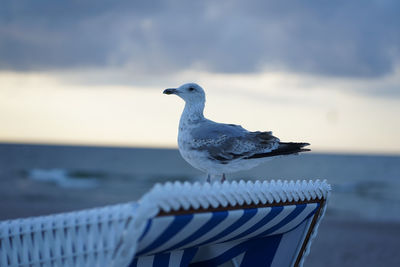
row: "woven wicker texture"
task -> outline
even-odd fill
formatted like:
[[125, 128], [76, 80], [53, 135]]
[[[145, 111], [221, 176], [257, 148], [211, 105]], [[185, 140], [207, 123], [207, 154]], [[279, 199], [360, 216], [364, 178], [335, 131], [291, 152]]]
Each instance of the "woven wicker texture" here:
[[112, 260], [113, 254], [121, 239], [122, 234], [133, 213], [134, 208], [134, 204], [122, 204], [100, 208], [47, 216], [0, 222], [0, 266], [110, 266]]

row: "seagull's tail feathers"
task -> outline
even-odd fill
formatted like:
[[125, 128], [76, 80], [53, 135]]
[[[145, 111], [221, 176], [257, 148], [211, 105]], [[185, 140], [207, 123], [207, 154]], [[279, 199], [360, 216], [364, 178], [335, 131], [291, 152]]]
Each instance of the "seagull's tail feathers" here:
[[303, 143], [287, 142], [279, 142], [279, 144], [278, 148], [269, 152], [255, 154], [246, 158], [246, 159], [250, 159], [261, 158], [278, 156], [285, 155], [296, 155], [300, 153], [300, 152], [304, 152], [311, 151], [311, 149], [303, 148], [311, 144], [307, 143]]

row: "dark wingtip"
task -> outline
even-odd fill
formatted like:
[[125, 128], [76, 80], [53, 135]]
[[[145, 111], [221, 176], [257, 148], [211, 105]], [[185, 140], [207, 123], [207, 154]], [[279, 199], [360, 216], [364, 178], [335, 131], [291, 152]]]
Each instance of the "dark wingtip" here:
[[305, 147], [310, 145], [310, 143], [299, 143], [297, 144], [301, 147]]
[[291, 144], [297, 145], [298, 151], [298, 153], [303, 152], [308, 152], [312, 150], [308, 148], [303, 148], [310, 145], [309, 143], [293, 143]]
[[244, 158], [247, 159], [262, 158], [266, 157], [270, 157], [286, 155], [297, 155], [302, 152], [308, 152], [312, 150], [307, 148], [302, 148], [311, 144], [307, 143], [296, 143], [292, 142], [288, 143], [281, 142], [279, 147], [277, 149], [270, 151], [272, 152], [262, 153], [257, 154]]

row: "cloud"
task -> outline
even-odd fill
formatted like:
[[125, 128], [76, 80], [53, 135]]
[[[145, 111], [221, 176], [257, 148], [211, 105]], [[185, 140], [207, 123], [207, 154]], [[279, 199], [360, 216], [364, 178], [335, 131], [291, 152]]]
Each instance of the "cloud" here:
[[20, 1], [4, 1], [0, 10], [0, 69], [22, 71], [42, 71], [94, 67], [99, 68], [120, 67], [128, 69], [134, 74], [159, 73], [174, 73], [189, 69], [212, 72], [233, 73], [251, 73], [265, 71], [286, 71], [336, 77], [380, 77], [392, 73], [399, 62], [400, 52], [400, 17], [397, 12], [400, 8], [400, 1], [321, 1], [311, 2], [255, 1], [251, 3], [239, 1], [117, 1], [59, 1]]

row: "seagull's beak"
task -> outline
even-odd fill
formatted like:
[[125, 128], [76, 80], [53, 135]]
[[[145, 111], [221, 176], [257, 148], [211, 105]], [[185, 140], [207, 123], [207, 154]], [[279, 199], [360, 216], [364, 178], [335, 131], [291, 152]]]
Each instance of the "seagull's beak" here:
[[168, 95], [173, 94], [177, 94], [178, 92], [178, 90], [174, 88], [167, 88], [169, 89], [165, 89], [163, 92], [163, 94], [167, 94]]

